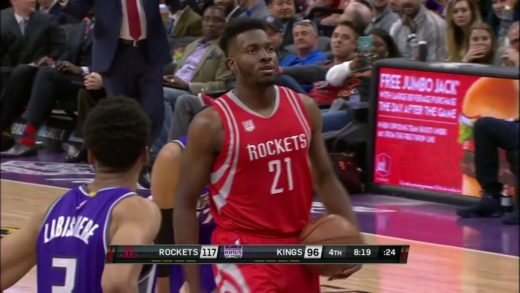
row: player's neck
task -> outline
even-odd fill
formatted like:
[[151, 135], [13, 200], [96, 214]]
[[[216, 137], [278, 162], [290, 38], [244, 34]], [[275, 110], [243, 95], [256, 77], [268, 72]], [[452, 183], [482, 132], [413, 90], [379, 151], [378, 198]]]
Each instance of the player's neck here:
[[101, 189], [111, 187], [125, 187], [133, 190], [137, 190], [137, 183], [139, 172], [125, 171], [127, 172], [104, 172], [97, 169], [94, 180], [88, 185], [90, 191], [95, 192]]
[[259, 110], [271, 107], [273, 107], [275, 102], [276, 94], [274, 86], [261, 87], [237, 84], [235, 91], [235, 95], [247, 106], [252, 110]]

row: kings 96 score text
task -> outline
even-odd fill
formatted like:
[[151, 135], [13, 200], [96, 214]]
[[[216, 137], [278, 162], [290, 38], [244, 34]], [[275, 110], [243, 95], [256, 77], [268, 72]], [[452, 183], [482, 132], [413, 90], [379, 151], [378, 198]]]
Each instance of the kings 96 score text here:
[[149, 246], [110, 246], [106, 261], [110, 263], [138, 263], [149, 264], [172, 263], [276, 263], [327, 264], [348, 263], [357, 264], [382, 263], [407, 264], [409, 245], [388, 245], [384, 246], [368, 245], [263, 245], [161, 245], [151, 245]]

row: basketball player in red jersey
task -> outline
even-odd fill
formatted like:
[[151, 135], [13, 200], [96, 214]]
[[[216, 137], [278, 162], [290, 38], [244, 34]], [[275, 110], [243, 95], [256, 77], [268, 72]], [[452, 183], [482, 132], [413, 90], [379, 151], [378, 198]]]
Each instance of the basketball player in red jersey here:
[[[312, 99], [298, 94], [286, 88], [275, 86], [276, 70], [278, 66], [276, 51], [265, 30], [265, 23], [259, 19], [239, 19], [227, 27], [220, 41], [220, 45], [227, 57], [227, 64], [236, 77], [237, 85], [235, 89], [216, 100], [212, 106], [199, 113], [193, 120], [188, 133], [189, 143], [184, 155], [179, 189], [174, 217], [174, 230], [178, 245], [198, 243], [198, 222], [196, 216], [196, 205], [201, 188], [209, 184], [211, 210], [217, 227], [212, 236], [212, 243], [220, 245], [233, 244], [296, 244], [301, 231], [309, 222], [313, 188], [330, 213], [342, 215], [355, 224], [356, 222], [348, 194], [338, 181], [332, 169], [321, 135], [322, 122], [319, 109]], [[319, 277], [301, 265], [217, 264], [215, 268], [216, 284], [221, 292], [319, 292]], [[185, 266], [186, 277], [192, 292], [201, 292], [198, 272], [195, 265]], [[360, 266], [349, 266], [332, 278], [347, 277], [358, 270]]]

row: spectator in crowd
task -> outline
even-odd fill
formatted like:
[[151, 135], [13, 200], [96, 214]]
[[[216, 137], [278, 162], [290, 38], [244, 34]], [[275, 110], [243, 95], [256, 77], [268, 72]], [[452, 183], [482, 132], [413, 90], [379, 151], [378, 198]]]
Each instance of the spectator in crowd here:
[[[318, 65], [298, 66], [289, 67], [285, 68], [281, 68], [280, 73], [291, 77], [299, 84], [313, 83], [308, 95], [313, 98], [321, 108], [329, 106], [336, 97], [341, 88], [341, 84], [332, 85], [324, 79], [330, 67], [350, 61], [351, 60], [357, 47], [357, 38], [360, 33], [352, 23], [347, 21], [343, 21], [336, 26], [330, 40], [333, 60], [326, 63]], [[300, 92], [305, 90], [296, 88]]]
[[[78, 93], [78, 116], [76, 122], [75, 135], [80, 138], [84, 138], [83, 131], [83, 127], [87, 117], [90, 112], [100, 100], [106, 98], [106, 93], [103, 87], [103, 82], [102, 77], [99, 73], [93, 72], [88, 74], [84, 77], [83, 86]], [[76, 145], [71, 143], [67, 143], [63, 145], [66, 152], [66, 162], [71, 163], [86, 163], [88, 160], [86, 147], [83, 145]]]
[[39, 5], [39, 11], [44, 14], [50, 14], [55, 16], [59, 24], [74, 23], [81, 21], [81, 15], [75, 15], [73, 11], [68, 11], [67, 7], [63, 7], [58, 0], [38, 0]]
[[326, 61], [326, 55], [318, 49], [318, 31], [315, 24], [311, 21], [307, 20], [302, 20], [294, 23], [293, 30], [294, 45], [296, 53], [286, 57], [280, 61], [280, 67], [287, 67], [299, 65], [307, 65], [319, 63]]
[[464, 52], [464, 56], [461, 62], [471, 63], [475, 63], [492, 65], [495, 61], [496, 45], [496, 41], [492, 30], [490, 26], [484, 23], [480, 22], [481, 23], [475, 23], [471, 28], [467, 37], [467, 42], [468, 46], [466, 51]]
[[492, 6], [491, 6], [493, 13], [491, 13], [488, 22], [490, 24], [499, 43], [502, 43], [503, 39], [506, 37], [509, 26], [515, 21], [519, 21], [520, 6], [519, 8], [518, 0], [492, 0]]
[[85, 7], [93, 5], [96, 18], [93, 37], [92, 70], [102, 74], [104, 87], [109, 96], [124, 96], [137, 99], [151, 121], [151, 140], [155, 139], [162, 127], [164, 112], [163, 93], [162, 84], [163, 66], [171, 62], [171, 56], [164, 24], [159, 8], [159, 0], [141, 1], [126, 1], [128, 5], [122, 5], [116, 1], [96, 0], [84, 0], [66, 1], [65, 6], [78, 3]]
[[401, 16], [401, 9], [399, 3], [400, 0], [389, 0], [389, 6], [391, 10], [399, 16]]
[[443, 15], [445, 11], [445, 7], [448, 1], [444, 0], [425, 0], [425, 7], [429, 10], [441, 16]]
[[519, 59], [520, 51], [519, 21], [516, 21], [510, 26], [507, 37], [507, 45], [504, 52], [501, 57], [504, 65], [508, 66], [512, 66], [519, 67], [520, 65]]
[[37, 151], [35, 137], [39, 128], [49, 115], [57, 99], [64, 102], [68, 101], [75, 105], [79, 88], [82, 86], [84, 76], [90, 73], [92, 41], [92, 33], [94, 22], [91, 14], [84, 21], [74, 24], [68, 25], [66, 30], [68, 42], [70, 49], [69, 61], [63, 61], [57, 62], [57, 67], [48, 67], [40, 68], [35, 77], [29, 101], [25, 115], [26, 124], [21, 137], [14, 146], [7, 151], [1, 153], [4, 156], [16, 156], [14, 157], [35, 155]]
[[163, 123], [163, 127], [159, 136], [152, 147], [152, 154], [158, 152], [162, 146], [166, 143], [170, 127], [175, 121], [172, 115], [179, 98], [184, 95], [189, 95], [185, 99], [191, 99], [192, 95], [196, 95], [203, 92], [221, 92], [227, 90], [227, 83], [232, 77], [231, 71], [227, 68], [225, 56], [218, 45], [218, 40], [224, 31], [226, 15], [224, 7], [212, 5], [206, 8], [203, 15], [203, 37], [193, 42], [186, 47], [185, 54], [178, 65], [173, 75], [168, 75], [164, 77], [165, 83], [169, 86], [164, 88], [165, 110], [165, 118]]
[[394, 22], [396, 22], [399, 17], [395, 12], [393, 12], [389, 4], [390, 0], [373, 0], [372, 5], [373, 5], [374, 15], [368, 27], [367, 28], [367, 32], [375, 28], [379, 28], [389, 32], [391, 27]]
[[[374, 29], [367, 34], [372, 38], [373, 54], [371, 61], [372, 62], [387, 58], [395, 58], [400, 57], [400, 53], [394, 41], [391, 37], [384, 29]], [[360, 55], [354, 54], [353, 59], [331, 67], [327, 73], [326, 80], [332, 85], [336, 86], [345, 85], [346, 79], [360, 72], [358, 71], [364, 67], [364, 61]], [[348, 96], [351, 94], [343, 94], [343, 96]]]
[[[359, 54], [355, 54], [352, 60], [331, 67], [327, 73], [326, 78], [327, 82], [334, 86], [341, 86], [341, 90], [337, 94], [338, 98], [333, 103], [329, 112], [323, 114], [324, 121], [336, 121], [332, 122], [324, 123], [324, 126], [329, 125], [329, 130], [335, 130], [347, 124], [350, 118], [346, 114], [341, 117], [337, 110], [342, 110], [345, 112], [349, 101], [356, 103], [368, 100], [371, 94], [371, 67], [366, 65], [367, 60]], [[400, 54], [394, 41], [385, 30], [375, 28], [367, 34], [372, 38], [373, 56], [367, 61], [374, 62], [383, 59], [400, 57]], [[359, 94], [358, 100], [352, 98]]]
[[[463, 218], [492, 217], [496, 217], [502, 215], [502, 210], [500, 201], [503, 187], [498, 179], [499, 165], [499, 157], [498, 148], [504, 149], [512, 154], [516, 152], [516, 158], [513, 154], [511, 163], [512, 171], [518, 178], [518, 166], [519, 138], [518, 134], [520, 130], [518, 120], [514, 121], [509, 121], [488, 117], [484, 117], [477, 120], [474, 126], [473, 135], [475, 143], [475, 168], [477, 180], [482, 188], [482, 197], [479, 203], [470, 207], [457, 210], [457, 214]], [[518, 192], [516, 202], [513, 212], [504, 216], [502, 220], [507, 224], [513, 224], [518, 225], [519, 221]]]
[[278, 58], [281, 60], [292, 53], [286, 49], [288, 48], [283, 46], [284, 33], [284, 29], [283, 24], [278, 18], [271, 16], [266, 16], [265, 20], [267, 24], [266, 32], [267, 32], [273, 44], [277, 51]]
[[240, 4], [245, 10], [245, 16], [253, 18], [256, 18], [261, 19], [267, 16], [271, 13], [269, 9], [265, 0], [245, 0]]
[[371, 4], [365, 0], [356, 0], [352, 1], [346, 1], [344, 4], [344, 10], [342, 14], [333, 14], [321, 20], [321, 24], [327, 26], [333, 26], [337, 25], [340, 21], [347, 21], [351, 22], [358, 27], [358, 30], [364, 31], [372, 20], [373, 16], [373, 11]]
[[12, 8], [6, 8], [0, 12], [1, 20], [1, 32], [0, 57], [2, 69], [2, 91], [0, 97], [0, 131], [2, 131], [2, 151], [9, 149], [15, 143], [8, 132], [8, 128], [14, 119], [19, 116], [30, 97], [33, 80], [39, 68], [53, 65], [55, 60], [60, 60], [68, 55], [65, 35], [53, 16], [43, 14], [35, 10], [35, 1], [11, 0]]
[[476, 0], [454, 0], [449, 2], [446, 9], [446, 33], [445, 38], [447, 53], [447, 61], [458, 62], [462, 60], [464, 56], [464, 53], [468, 44], [466, 42], [468, 38], [468, 34], [472, 25], [478, 22], [481, 22], [481, 16]]
[[271, 15], [279, 19], [283, 23], [284, 27], [284, 37], [283, 46], [293, 44], [293, 28], [294, 24], [300, 20], [296, 15], [296, 5], [294, 0], [268, 0], [268, 7]]
[[404, 57], [412, 57], [412, 42], [417, 41], [427, 41], [428, 50], [427, 61], [444, 61], [446, 57], [444, 37], [446, 26], [444, 20], [437, 14], [428, 10], [424, 5], [422, 0], [399, 0], [402, 15], [400, 19], [391, 27], [390, 34], [399, 48], [399, 50]]
[[312, 0], [310, 4], [311, 5], [308, 5], [305, 11], [305, 14], [308, 15], [311, 11], [312, 9], [317, 7], [324, 8], [330, 8], [334, 9], [340, 7], [342, 1], [334, 0]]
[[213, 4], [225, 7], [226, 15], [226, 23], [228, 22], [235, 17], [246, 16], [246, 9], [239, 5], [238, 0], [215, 0]]
[[[174, 40], [178, 41], [183, 38], [188, 37], [200, 37], [202, 34], [202, 17], [196, 12], [188, 5], [187, 1], [177, 1], [175, 5], [170, 6], [170, 14], [168, 22], [166, 26], [168, 36], [172, 37]], [[175, 44], [176, 48], [180, 45]]]

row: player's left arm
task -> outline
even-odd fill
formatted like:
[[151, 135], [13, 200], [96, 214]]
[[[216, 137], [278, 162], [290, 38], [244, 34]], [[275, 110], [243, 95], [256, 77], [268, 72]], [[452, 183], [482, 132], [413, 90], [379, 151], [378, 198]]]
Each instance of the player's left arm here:
[[[110, 229], [111, 233], [110, 245], [151, 245], [158, 232], [161, 223], [161, 216], [158, 208], [153, 202], [138, 196], [133, 196], [124, 199], [113, 209], [111, 217], [111, 225]], [[142, 264], [105, 264], [101, 282], [103, 292], [138, 292], [137, 283], [142, 268]]]
[[[306, 107], [308, 116], [311, 124], [311, 142], [309, 154], [312, 166], [314, 188], [322, 202], [330, 214], [338, 214], [348, 219], [353, 224], [357, 226], [356, 218], [352, 208], [349, 194], [339, 181], [336, 176], [331, 165], [321, 133], [322, 127], [322, 122], [321, 113], [318, 107], [311, 98], [302, 95], [303, 101]], [[336, 274], [330, 277], [329, 280], [340, 279], [347, 278], [361, 269], [361, 265], [348, 265]]]
[[352, 208], [350, 197], [348, 193], [338, 180], [330, 162], [322, 136], [322, 120], [320, 111], [318, 107], [312, 99], [306, 96], [301, 95], [306, 108], [311, 125], [311, 130], [312, 134], [309, 154], [312, 165], [314, 187], [320, 199], [331, 214], [337, 214], [346, 217], [352, 223], [357, 225], [356, 218]]
[[2, 238], [0, 242], [0, 257], [1, 267], [0, 265], [1, 290], [7, 289], [19, 280], [36, 264], [37, 256], [36, 252], [37, 240], [41, 224], [48, 208], [43, 210], [37, 211], [25, 226], [19, 230]]

